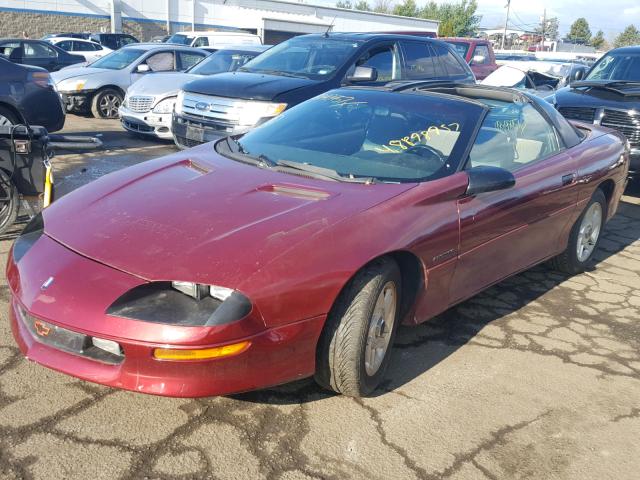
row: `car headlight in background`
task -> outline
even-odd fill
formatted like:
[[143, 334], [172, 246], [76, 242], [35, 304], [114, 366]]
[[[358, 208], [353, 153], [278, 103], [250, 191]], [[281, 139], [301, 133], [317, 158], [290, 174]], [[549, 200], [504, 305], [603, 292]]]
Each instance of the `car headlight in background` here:
[[126, 318], [170, 325], [199, 326], [213, 326], [225, 324], [240, 320], [249, 315], [252, 309], [251, 301], [243, 294], [235, 290], [224, 287], [180, 281], [172, 282], [151, 282], [134, 288], [117, 299], [107, 310], [107, 314]]
[[174, 110], [176, 114], [182, 114], [183, 112], [184, 92], [183, 90], [180, 90], [177, 95], [176, 99], [175, 100], [175, 105]]
[[262, 119], [275, 117], [281, 113], [286, 109], [287, 104], [285, 103], [257, 102], [251, 101], [243, 103], [241, 107], [238, 108], [237, 112], [239, 124], [245, 126], [252, 126], [256, 124]]
[[58, 89], [63, 92], [79, 92], [83, 90], [86, 83], [86, 79], [70, 79], [59, 82]]
[[173, 112], [174, 106], [176, 103], [177, 97], [169, 97], [157, 103], [153, 109], [153, 113], [160, 114], [164, 114]]

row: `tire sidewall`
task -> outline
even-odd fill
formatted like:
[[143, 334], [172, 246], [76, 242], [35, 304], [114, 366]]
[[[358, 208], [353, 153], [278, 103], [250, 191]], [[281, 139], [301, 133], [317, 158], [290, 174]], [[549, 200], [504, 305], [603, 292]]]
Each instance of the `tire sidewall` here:
[[[16, 188], [11, 183], [10, 192], [7, 192], [11, 202], [8, 209], [0, 218], [0, 234], [6, 232], [14, 223], [17, 216], [19, 205], [19, 196]], [[5, 171], [0, 170], [0, 177], [3, 184], [9, 185], [10, 181], [9, 177]]]
[[[375, 280], [377, 283], [375, 291], [370, 296], [367, 306], [365, 321], [362, 322], [364, 326], [361, 336], [361, 345], [359, 363], [359, 374], [362, 381], [361, 395], [367, 395], [377, 388], [382, 381], [389, 363], [394, 342], [400, 319], [401, 311], [401, 276], [398, 268], [395, 262], [390, 264]], [[365, 362], [365, 355], [367, 338], [372, 319], [372, 315], [374, 310], [377, 299], [384, 287], [389, 281], [393, 282], [396, 290], [396, 307], [394, 323], [389, 342], [384, 358], [377, 372], [373, 375], [368, 375], [366, 371]]]
[[118, 118], [118, 116], [112, 117], [107, 117], [102, 115], [99, 104], [102, 97], [108, 94], [112, 94], [117, 95], [120, 100], [120, 105], [122, 105], [123, 97], [121, 93], [111, 88], [107, 88], [99, 91], [92, 97], [91, 112], [95, 118], [108, 119]]
[[0, 106], [0, 115], [6, 118], [10, 121], [12, 125], [16, 125], [21, 123], [14, 113], [5, 107], [1, 105]]
[[[585, 270], [588, 266], [599, 247], [602, 238], [604, 227], [606, 223], [607, 213], [607, 203], [606, 198], [602, 190], [597, 189], [584, 209], [574, 226], [571, 233], [569, 244], [569, 262], [575, 272], [580, 272]], [[579, 260], [577, 254], [577, 242], [581, 224], [585, 215], [591, 206], [596, 202], [600, 203], [602, 211], [602, 218], [599, 235], [594, 248], [592, 252], [586, 260], [582, 261]]]

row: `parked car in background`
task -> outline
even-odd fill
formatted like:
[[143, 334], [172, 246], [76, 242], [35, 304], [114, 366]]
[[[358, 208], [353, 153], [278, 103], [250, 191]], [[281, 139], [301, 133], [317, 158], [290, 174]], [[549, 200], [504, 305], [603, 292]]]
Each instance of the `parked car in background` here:
[[129, 87], [124, 101], [119, 110], [120, 118], [123, 126], [126, 130], [135, 134], [147, 135], [167, 139], [172, 139], [171, 127], [172, 115], [177, 94], [184, 84], [195, 79], [224, 72], [234, 71], [270, 47], [264, 45], [235, 46], [223, 47], [183, 73], [179, 72], [170, 72], [144, 76]]
[[55, 33], [44, 35], [40, 40], [48, 40], [52, 38], [63, 37], [68, 38], [72, 38], [88, 40], [91, 34], [90, 32], [80, 33], [67, 32], [65, 33]]
[[130, 85], [144, 76], [156, 72], [185, 71], [205, 58], [209, 53], [199, 49], [174, 45], [151, 43], [147, 44], [132, 44], [99, 59], [89, 66], [66, 69], [53, 75], [53, 79], [63, 98], [68, 111], [90, 111], [96, 118], [117, 118], [119, 108]]
[[55, 89], [49, 73], [44, 69], [37, 67], [12, 63], [5, 56], [0, 56], [0, 126], [24, 124], [44, 126], [50, 132], [58, 131], [63, 128], [65, 120], [65, 113], [59, 96]]
[[181, 32], [173, 35], [165, 42], [195, 47], [216, 47], [228, 45], [258, 45], [262, 44], [261, 38], [257, 35], [245, 32], [209, 31], [211, 32]]
[[495, 53], [496, 64], [501, 65], [506, 63], [504, 62], [519, 61], [536, 61], [537, 59], [535, 55], [523, 54], [501, 53]]
[[89, 40], [100, 44], [112, 50], [116, 50], [130, 44], [140, 42], [133, 36], [128, 34], [116, 33], [94, 33], [90, 35]]
[[112, 52], [112, 50], [97, 43], [92, 41], [74, 38], [62, 37], [52, 37], [46, 41], [70, 53], [83, 56], [86, 62], [90, 63]]
[[0, 54], [4, 55], [11, 61], [15, 63], [35, 66], [43, 68], [51, 72], [56, 71], [68, 66], [80, 63], [86, 61], [83, 56], [71, 54], [60, 48], [41, 40], [9, 39], [0, 39]]
[[384, 379], [398, 324], [417, 325], [512, 275], [552, 258], [554, 268], [571, 275], [590, 267], [606, 222], [615, 214], [626, 182], [628, 158], [623, 135], [590, 124], [576, 129], [546, 102], [520, 91], [465, 84], [445, 84], [429, 89], [424, 82], [339, 89], [312, 98], [251, 132], [115, 172], [56, 201], [29, 224], [8, 255], [9, 315], [14, 337], [22, 353], [35, 362], [85, 380], [142, 393], [181, 397], [212, 396], [261, 388], [313, 376], [321, 386], [352, 397], [369, 395]]
[[482, 80], [498, 68], [492, 46], [490, 41], [476, 38], [442, 37], [440, 39], [448, 43], [454, 47], [460, 56], [464, 58], [470, 66], [477, 79]]
[[593, 65], [583, 80], [572, 82], [570, 86], [558, 90], [549, 100], [567, 118], [612, 128], [624, 134], [630, 143], [631, 149], [631, 176], [640, 177], [640, 46], [616, 48], [608, 52]]
[[399, 80], [452, 80], [475, 83], [475, 77], [467, 64], [448, 44], [429, 38], [403, 35], [356, 33], [331, 33], [297, 36], [273, 47], [232, 73], [225, 73], [189, 82], [178, 95], [172, 126], [175, 142], [180, 147], [189, 147], [232, 134], [243, 133], [303, 101], [337, 87], [350, 84], [367, 85], [380, 85]]

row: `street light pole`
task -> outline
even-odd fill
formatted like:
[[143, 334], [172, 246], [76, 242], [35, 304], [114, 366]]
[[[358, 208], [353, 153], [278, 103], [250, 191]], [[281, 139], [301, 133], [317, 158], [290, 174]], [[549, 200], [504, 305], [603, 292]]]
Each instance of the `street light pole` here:
[[543, 12], [542, 29], [542, 51], [545, 51], [546, 27], [546, 21], [547, 23], [546, 16], [546, 7]]
[[507, 9], [505, 22], [503, 35], [501, 45], [501, 49], [504, 50], [505, 46], [505, 42], [507, 30], [509, 16], [510, 4], [511, 0], [508, 0], [506, 7]]

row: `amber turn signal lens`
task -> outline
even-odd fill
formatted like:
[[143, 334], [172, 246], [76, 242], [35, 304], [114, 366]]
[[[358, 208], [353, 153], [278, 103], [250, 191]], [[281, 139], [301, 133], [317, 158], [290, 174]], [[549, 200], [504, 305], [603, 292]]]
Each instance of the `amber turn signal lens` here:
[[241, 353], [248, 349], [251, 344], [250, 340], [237, 343], [213, 348], [201, 349], [180, 349], [158, 348], [154, 349], [154, 358], [162, 360], [187, 361], [213, 359], [226, 357], [236, 355]]

